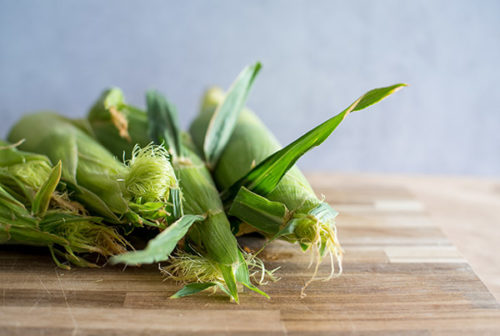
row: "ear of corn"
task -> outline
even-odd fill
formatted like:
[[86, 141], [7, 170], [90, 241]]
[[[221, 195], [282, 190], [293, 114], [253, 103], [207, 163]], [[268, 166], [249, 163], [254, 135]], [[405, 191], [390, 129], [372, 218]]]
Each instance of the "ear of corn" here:
[[[269, 131], [251, 111], [245, 110], [241, 113], [228, 142], [213, 171], [214, 178], [222, 193], [222, 199], [228, 203], [230, 214], [235, 215], [258, 230], [274, 239], [277, 235], [283, 235], [285, 239], [298, 242], [304, 250], [314, 247], [318, 252], [317, 272], [319, 262], [325, 253], [335, 256], [341, 268], [342, 250], [336, 236], [334, 218], [338, 213], [317, 197], [304, 176], [294, 165], [303, 154], [313, 147], [321, 144], [350, 112], [363, 109], [379, 101], [403, 86], [398, 84], [390, 87], [372, 90], [361, 97], [342, 112], [304, 135], [283, 149]], [[206, 130], [214, 118], [217, 107], [224, 100], [224, 93], [219, 89], [214, 88], [208, 91], [204, 98], [200, 115], [192, 124], [190, 131], [198, 148], [203, 148], [206, 140]]]
[[74, 125], [70, 120], [49, 112], [43, 112], [26, 116], [13, 127], [9, 135], [9, 140], [13, 142], [25, 140], [18, 148], [46, 155], [54, 162], [62, 160], [62, 178], [74, 192], [74, 197], [91, 209], [113, 223], [131, 223], [136, 226], [148, 225], [162, 228], [166, 226], [167, 219], [172, 212], [172, 204], [168, 205], [170, 190], [177, 189], [177, 182], [166, 152], [159, 146], [149, 146], [133, 150], [127, 165], [122, 164], [109, 152], [80, 128]]
[[[216, 262], [217, 269], [224, 280], [227, 290], [235, 301], [238, 302], [237, 286], [238, 282], [261, 295], [268, 296], [251, 284], [248, 274], [248, 266], [237, 246], [236, 240], [230, 229], [230, 225], [219, 197], [218, 192], [204, 163], [196, 154], [181, 144], [183, 150], [175, 150], [185, 155], [173, 157], [173, 164], [180, 180], [182, 189], [186, 198], [185, 209], [186, 213], [201, 214], [207, 218], [196, 224], [191, 231], [189, 237], [206, 255], [210, 259]], [[150, 126], [154, 130], [149, 134], [164, 134], [173, 125], [154, 123], [158, 120], [173, 121], [177, 125], [177, 116], [174, 110], [169, 109], [169, 104], [165, 102], [165, 98], [158, 93], [150, 92], [148, 96], [148, 114], [150, 121]], [[249, 80], [247, 75], [237, 79], [236, 83], [240, 81], [246, 81], [248, 86], [253, 80]], [[154, 140], [158, 143], [169, 141], [160, 137]], [[246, 86], [232, 85], [239, 90], [246, 89]], [[251, 71], [258, 71], [258, 67]], [[151, 104], [156, 99], [157, 103]]]
[[[131, 142], [141, 145], [152, 140], [166, 145], [172, 155], [171, 160], [183, 194], [183, 205], [184, 213], [203, 217], [204, 219], [191, 226], [185, 244], [186, 248], [191, 251], [191, 258], [184, 257], [181, 263], [179, 258], [172, 258], [171, 263], [177, 266], [172, 270], [178, 278], [187, 281], [194, 281], [190, 275], [199, 256], [208, 262], [203, 265], [214, 265], [215, 272], [210, 272], [213, 281], [208, 282], [219, 283], [234, 300], [238, 303], [238, 292], [237, 283], [248, 280], [240, 275], [247, 266], [246, 262], [241, 260], [236, 240], [230, 229], [230, 225], [219, 197], [218, 192], [204, 163], [194, 151], [190, 150], [189, 139], [184, 135], [182, 142], [175, 112], [170, 104], [159, 94], [155, 92], [149, 92], [147, 96], [148, 112], [151, 122], [150, 126], [139, 117], [128, 119], [129, 114], [123, 113], [128, 127], [134, 126], [136, 130], [142, 129], [141, 134], [150, 134], [156, 138], [131, 137]], [[99, 134], [104, 127], [102, 123], [103, 118], [95, 120], [91, 111], [89, 119], [91, 125], [98, 124], [93, 130], [94, 134], [106, 147], [111, 149], [117, 155], [127, 150], [131, 147], [125, 144], [118, 131], [114, 131], [115, 140]], [[114, 123], [109, 120], [109, 127], [117, 127]], [[248, 286], [257, 291], [248, 281]], [[203, 281], [208, 281], [208, 277], [203, 277]]]
[[[282, 147], [275, 138], [251, 110], [245, 109], [241, 114], [235, 127], [230, 140], [227, 144], [213, 172], [214, 178], [220, 190], [225, 190], [230, 187], [262, 161]], [[285, 175], [272, 193], [264, 195], [270, 200], [283, 203], [289, 211], [301, 210], [306, 212], [321, 203], [316, 196], [307, 180], [297, 167], [292, 167]], [[224, 95], [221, 89], [213, 88], [206, 93], [200, 115], [191, 125], [190, 132], [196, 145], [200, 148], [204, 141], [202, 128], [206, 128], [216, 107], [222, 100]]]
[[[112, 228], [100, 223], [101, 219], [76, 213], [75, 208], [71, 206], [61, 206], [61, 197], [56, 193], [61, 173], [61, 161], [52, 169], [47, 157], [17, 150], [15, 146], [0, 142], [0, 243], [7, 243], [42, 246], [48, 247], [57, 265], [63, 268], [69, 268], [69, 266], [61, 263], [57, 257], [61, 257], [78, 266], [94, 267], [98, 265], [88, 261], [78, 254], [98, 253], [105, 257], [124, 252], [128, 242]], [[65, 204], [72, 204], [67, 199]]]

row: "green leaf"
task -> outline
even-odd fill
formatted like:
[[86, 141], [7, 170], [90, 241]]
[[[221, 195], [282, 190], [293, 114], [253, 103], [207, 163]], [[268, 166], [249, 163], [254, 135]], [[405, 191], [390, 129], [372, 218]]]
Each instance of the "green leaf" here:
[[230, 215], [236, 217], [242, 221], [256, 228], [260, 231], [271, 234], [275, 234], [279, 231], [281, 226], [285, 223], [288, 212], [287, 208], [283, 203], [270, 201], [264, 197], [250, 191], [243, 186], [239, 191], [234, 200], [228, 213]]
[[270, 296], [268, 294], [257, 287], [249, 283], [243, 283], [244, 286], [253, 291], [267, 298], [268, 299], [270, 299]]
[[366, 108], [379, 102], [388, 96], [398, 91], [402, 88], [409, 85], [402, 83], [401, 83], [386, 87], [373, 89], [369, 91], [362, 96], [354, 103], [349, 107], [353, 106], [352, 111], [358, 111]]
[[0, 185], [0, 204], [5, 207], [15, 212], [16, 214], [21, 215], [26, 215], [28, 214], [25, 207], [23, 203], [16, 199]]
[[76, 192], [73, 197], [78, 201], [85, 203], [86, 208], [88, 208], [101, 215], [105, 217], [113, 223], [117, 224], [121, 222], [119, 218], [116, 215], [101, 198], [91, 191], [81, 186], [71, 184], [72, 188], [76, 189]]
[[17, 147], [23, 144], [24, 140], [19, 141], [15, 144], [11, 144], [0, 139], [0, 166], [7, 167], [12, 165], [25, 163], [31, 161], [42, 161], [50, 165], [50, 162], [46, 156], [33, 153], [29, 152], [25, 152], [17, 149]]
[[275, 240], [281, 237], [293, 234], [296, 227], [299, 222], [298, 219], [290, 219], [286, 224], [286, 225], [273, 236], [269, 239], [261, 249], [262, 250], [268, 245]]
[[237, 292], [236, 277], [232, 265], [226, 265], [220, 264], [218, 265], [222, 274], [231, 298], [237, 303], [239, 303], [238, 290]]
[[182, 195], [180, 188], [172, 188], [170, 191], [170, 199], [169, 199], [172, 204], [172, 214], [169, 218], [169, 222], [170, 222], [174, 221], [183, 216]]
[[64, 238], [52, 233], [41, 231], [37, 228], [35, 224], [28, 226], [23, 224], [19, 225], [19, 218], [12, 222], [14, 223], [9, 223], [2, 218], [0, 220], [0, 242], [3, 243], [10, 240], [14, 243], [26, 245], [43, 246], [50, 246], [54, 244], [58, 244], [62, 246], [69, 244], [69, 242]]
[[210, 283], [191, 283], [186, 285], [170, 297], [172, 299], [180, 298], [188, 296], [199, 293], [200, 292], [216, 285], [218, 285], [217, 284], [213, 282], [208, 282]]
[[152, 140], [157, 144], [164, 144], [171, 153], [175, 156], [182, 156], [181, 130], [180, 129], [177, 113], [175, 106], [168, 101], [162, 94], [157, 91], [151, 90], [146, 93], [147, 112], [149, 123], [149, 134]]
[[[48, 148], [48, 156], [54, 158], [60, 158], [62, 165], [62, 178], [73, 185], [77, 185], [78, 151], [77, 139], [74, 133], [68, 133], [63, 130], [59, 130], [52, 135], [54, 136], [48, 137], [42, 141], [41, 148]], [[53, 144], [59, 144], [56, 146]]]
[[65, 265], [63, 264], [57, 259], [55, 251], [58, 251], [53, 249], [55, 248], [51, 245], [48, 246], [48, 247], [53, 260], [59, 268], [66, 270], [70, 270], [72, 268], [68, 265]]
[[190, 215], [185, 215], [171, 225], [166, 229], [151, 240], [149, 241], [147, 246], [144, 250], [128, 252], [120, 255], [114, 256], [110, 259], [111, 264], [123, 263], [129, 265], [147, 264], [166, 260], [177, 244], [179, 240], [183, 238], [191, 226], [194, 222], [203, 220], [204, 216]]
[[388, 87], [375, 89], [368, 92], [359, 98], [347, 108], [345, 110], [318, 126], [284, 148], [271, 155], [249, 172], [243, 177], [221, 193], [222, 200], [227, 204], [234, 198], [243, 185], [250, 190], [264, 196], [274, 189], [286, 173], [296, 162], [299, 158], [312, 148], [321, 144], [331, 134], [350, 112], [360, 110], [372, 105], [390, 95], [406, 85], [407, 84], [398, 84]]
[[215, 282], [215, 283], [218, 287], [220, 289], [227, 295], [230, 297], [231, 297], [231, 294], [227, 288], [220, 282]]
[[206, 162], [209, 168], [214, 167], [223, 151], [233, 132], [237, 120], [241, 111], [245, 105], [248, 94], [253, 82], [261, 67], [261, 65], [258, 61], [255, 65], [245, 67], [233, 83], [223, 101], [218, 106], [211, 119], [206, 132], [204, 140], [203, 149]]
[[7, 193], [12, 197], [18, 200], [23, 200], [22, 204], [23, 203], [32, 203], [34, 195], [33, 194], [33, 188], [20, 180], [11, 173], [6, 170], [0, 170], [0, 183]]
[[248, 268], [247, 263], [241, 252], [242, 251], [238, 251], [239, 261], [240, 259], [240, 264], [237, 270], [236, 271], [236, 279], [237, 281], [242, 283], [245, 287], [269, 299], [270, 299], [269, 295], [265, 292], [260, 289], [256, 286], [254, 286], [250, 280], [250, 273], [248, 272]]
[[238, 268], [237, 268], [235, 276], [237, 281], [243, 283], [250, 283], [250, 277], [247, 263], [241, 251], [239, 250], [238, 249], [238, 254], [239, 264]]
[[58, 184], [61, 177], [62, 167], [61, 161], [59, 161], [56, 166], [55, 165], [50, 174], [48, 179], [44, 183], [40, 189], [36, 194], [32, 206], [32, 213], [37, 216], [42, 217], [44, 216], [49, 206], [52, 195], [56, 188]]
[[249, 273], [247, 263], [240, 250], [239, 253], [239, 258], [240, 264], [238, 268], [236, 273], [236, 277], [237, 281], [241, 283], [246, 287], [251, 290], [269, 299], [269, 295], [252, 284], [251, 282]]

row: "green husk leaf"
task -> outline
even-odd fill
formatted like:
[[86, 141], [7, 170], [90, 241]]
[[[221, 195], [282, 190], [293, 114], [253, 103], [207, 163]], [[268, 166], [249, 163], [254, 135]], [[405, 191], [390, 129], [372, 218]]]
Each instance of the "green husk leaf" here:
[[51, 256], [53, 260], [59, 268], [66, 270], [70, 270], [72, 268], [68, 265], [65, 265], [63, 264], [57, 259], [55, 251], [56, 251], [53, 246], [48, 246]]
[[[200, 245], [202, 240], [208, 257], [214, 261], [224, 280], [227, 286], [226, 293], [238, 303], [238, 296], [235, 276], [233, 270], [233, 265], [237, 256], [237, 247], [235, 238], [225, 227], [227, 220], [223, 211], [222, 206], [218, 197], [218, 193], [210, 178], [209, 173], [199, 158], [184, 147], [187, 157], [174, 158], [174, 166], [183, 191], [187, 196], [188, 212], [199, 213], [207, 213], [207, 218], [192, 229], [190, 239], [194, 239]], [[160, 144], [166, 141], [163, 139], [164, 133], [168, 133], [168, 127], [164, 124], [155, 122], [156, 119], [165, 120], [169, 118], [163, 118], [155, 117], [154, 114], [170, 113], [167, 109], [152, 109], [148, 116], [151, 127], [157, 128], [156, 134], [156, 138], [152, 139], [155, 143]], [[190, 193], [196, 191], [195, 196], [190, 198]]]
[[243, 285], [249, 289], [267, 298], [268, 299], [270, 299], [270, 296], [266, 293], [250, 283], [248, 283], [242, 282]]
[[48, 209], [53, 192], [55, 191], [61, 177], [62, 167], [61, 161], [60, 160], [52, 170], [47, 180], [36, 194], [32, 206], [32, 213], [37, 216], [43, 217]]
[[106, 202], [92, 191], [82, 186], [77, 182], [78, 150], [77, 140], [74, 133], [60, 131], [54, 133], [52, 137], [44, 141], [41, 147], [46, 149], [49, 157], [58, 158], [62, 161], [62, 170], [61, 175], [65, 180], [76, 192], [74, 196], [77, 200], [82, 202], [91, 209], [104, 216], [116, 223], [120, 222], [119, 218], [115, 215]]
[[247, 263], [241, 251], [239, 249], [238, 251], [238, 256], [240, 264], [240, 265], [236, 271], [236, 280], [243, 283], [250, 283], [250, 278], [249, 271], [247, 265]]
[[234, 200], [228, 213], [229, 215], [237, 217], [242, 221], [257, 228], [260, 231], [272, 234], [276, 234], [283, 223], [285, 223], [288, 211], [286, 207], [283, 203], [270, 201], [264, 197], [250, 191], [243, 186], [239, 191]]
[[296, 219], [291, 219], [284, 228], [281, 229], [276, 235], [271, 238], [269, 242], [279, 238], [283, 236], [289, 235], [293, 234], [296, 227], [298, 223], [298, 220]]
[[78, 191], [74, 196], [75, 199], [85, 203], [87, 207], [101, 215], [106, 217], [109, 220], [114, 223], [120, 223], [120, 219], [116, 215], [101, 198], [91, 191], [81, 186], [72, 186]]
[[24, 214], [26, 213], [26, 209], [23, 203], [13, 197], [10, 193], [5, 190], [3, 186], [0, 186], [0, 200], [2, 207], [5, 207], [13, 211], [17, 214]]
[[69, 243], [66, 238], [47, 232], [40, 231], [36, 226], [36, 224], [20, 224], [19, 218], [9, 221], [4, 218], [0, 218], [0, 243], [4, 243], [8, 241], [15, 243], [37, 246], [49, 246], [53, 244], [65, 245]]
[[[298, 224], [298, 220], [296, 219], [292, 219], [288, 221], [284, 227], [271, 237], [270, 237], [261, 249], [257, 253], [257, 254], [261, 252], [267, 246], [272, 242], [275, 240], [285, 236], [292, 235], [293, 235], [294, 231]], [[298, 243], [301, 244], [301, 248], [302, 248], [309, 245], [303, 245], [302, 243]]]
[[366, 93], [358, 99], [342, 112], [324, 122], [284, 148], [273, 154], [263, 161], [239, 180], [221, 193], [221, 198], [226, 204], [230, 203], [239, 191], [243, 185], [250, 190], [264, 196], [271, 192], [277, 185], [286, 173], [295, 163], [299, 158], [312, 148], [321, 144], [331, 134], [350, 112], [354, 111], [358, 111], [372, 105], [390, 95], [406, 85], [407, 84], [397, 84], [391, 86], [372, 90]]
[[218, 265], [224, 278], [225, 283], [229, 292], [229, 296], [237, 303], [239, 303], [238, 291], [237, 288], [235, 272], [234, 272], [232, 267], [233, 266], [220, 264]]
[[245, 104], [251, 86], [261, 67], [260, 61], [243, 69], [231, 86], [227, 94], [222, 102], [217, 108], [211, 119], [205, 135], [203, 149], [206, 162], [209, 168], [215, 166], [226, 145], [230, 138], [239, 115]]
[[109, 260], [111, 264], [123, 263], [129, 265], [134, 265], [147, 264], [167, 260], [169, 256], [179, 241], [179, 240], [183, 238], [193, 223], [204, 219], [204, 217], [195, 215], [185, 215], [165, 229], [165, 230], [148, 242], [147, 246], [144, 250], [128, 252], [120, 255], [114, 256]]
[[170, 189], [170, 200], [172, 204], [172, 214], [169, 218], [169, 222], [174, 221], [180, 218], [184, 215], [183, 211], [182, 202], [182, 194], [180, 188]]
[[[183, 145], [181, 139], [181, 130], [179, 124], [177, 112], [175, 106], [168, 101], [162, 94], [154, 90], [149, 90], [146, 95], [149, 135], [155, 144], [163, 144], [174, 158], [180, 157], [184, 155]], [[172, 216], [174, 220], [183, 216], [182, 195], [180, 189], [171, 189]]]
[[181, 134], [177, 113], [175, 106], [168, 101], [162, 94], [155, 90], [151, 90], [146, 93], [147, 111], [149, 121], [149, 136], [157, 143], [166, 142], [164, 144], [171, 153], [173, 155], [178, 157], [183, 155], [182, 151]]
[[217, 284], [213, 282], [208, 282], [210, 283], [191, 283], [186, 285], [170, 297], [172, 299], [180, 298], [196, 294], [211, 287], [216, 286]]
[[244, 286], [253, 291], [269, 299], [270, 299], [269, 295], [255, 286], [251, 283], [249, 271], [247, 266], [246, 265], [246, 261], [241, 251], [238, 251], [239, 254], [240, 266], [237, 270], [236, 274], [236, 278], [238, 282], [242, 283]]
[[[59, 161], [64, 161], [64, 164], [62, 166], [62, 175], [71, 183], [76, 185], [77, 184], [76, 180], [78, 163], [78, 149], [76, 137], [73, 133], [55, 133], [53, 137], [49, 140], [45, 142], [46, 147], [49, 148], [50, 153], [52, 157], [63, 158]], [[54, 144], [65, 144], [55, 146]]]
[[231, 297], [231, 294], [224, 284], [223, 284], [219, 282], [215, 282], [215, 283], [219, 289], [221, 289], [224, 293], [230, 297]]

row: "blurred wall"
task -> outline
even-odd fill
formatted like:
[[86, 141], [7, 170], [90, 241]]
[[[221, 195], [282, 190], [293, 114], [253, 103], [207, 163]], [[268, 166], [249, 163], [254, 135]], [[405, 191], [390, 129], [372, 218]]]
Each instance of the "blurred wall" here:
[[0, 136], [5, 137], [9, 128], [22, 114], [39, 109], [53, 109], [69, 116], [83, 116], [104, 87], [116, 85], [124, 90], [129, 102], [144, 106], [144, 90], [152, 88], [160, 89], [177, 105], [185, 128], [197, 112], [200, 96], [208, 85], [217, 84], [227, 88], [242, 67], [259, 59], [264, 65], [249, 98], [249, 104], [285, 144], [342, 109], [369, 88], [407, 81], [411, 85], [370, 110], [352, 114], [326, 143], [303, 158], [299, 165], [309, 170], [405, 172], [448, 174], [500, 175], [500, 95], [498, 82], [500, 77], [500, 1], [289, 1], [34, 1], [0, 1]]

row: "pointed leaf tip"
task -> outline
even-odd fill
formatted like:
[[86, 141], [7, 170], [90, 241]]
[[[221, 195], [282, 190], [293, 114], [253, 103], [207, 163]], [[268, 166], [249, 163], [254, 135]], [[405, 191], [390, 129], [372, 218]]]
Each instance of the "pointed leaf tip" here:
[[295, 164], [298, 159], [312, 148], [317, 146], [327, 139], [330, 135], [351, 111], [358, 111], [368, 107], [380, 101], [405, 86], [407, 84], [396, 84], [391, 86], [370, 90], [359, 98], [343, 111], [319, 125], [282, 149], [269, 156], [236, 182], [221, 193], [221, 197], [225, 205], [230, 207], [241, 187], [245, 187], [250, 191], [254, 192], [262, 196], [265, 196], [274, 189], [289, 169]]
[[217, 162], [231, 136], [240, 113], [245, 105], [248, 94], [255, 79], [262, 66], [259, 61], [253, 65], [245, 67], [233, 83], [223, 101], [218, 106], [210, 121], [205, 135], [203, 147], [205, 159], [209, 168], [213, 168]]
[[148, 242], [148, 244], [144, 250], [127, 252], [126, 253], [114, 256], [110, 260], [111, 264], [123, 263], [129, 265], [134, 265], [147, 264], [166, 260], [177, 244], [186, 234], [193, 223], [204, 219], [204, 217], [195, 215], [185, 215], [179, 219], [168, 227], [154, 238]]
[[164, 144], [171, 153], [175, 156], [182, 156], [183, 150], [181, 140], [181, 130], [179, 124], [176, 107], [168, 101], [161, 93], [155, 90], [149, 90], [146, 94], [146, 99], [148, 120], [149, 134], [152, 140], [157, 144]]
[[200, 292], [216, 285], [216, 283], [210, 282], [208, 283], [191, 283], [186, 285], [181, 289], [171, 296], [170, 297], [171, 299], [175, 299], [184, 297], [196, 294]]
[[350, 107], [352, 107], [352, 111], [358, 111], [366, 108], [374, 104], [379, 102], [387, 97], [392, 94], [398, 91], [404, 87], [409, 86], [404, 83], [399, 83], [397, 84], [386, 87], [379, 88], [373, 89], [367, 92], [358, 99], [357, 102], [353, 103]]
[[32, 207], [32, 212], [39, 217], [43, 217], [47, 211], [52, 197], [53, 192], [55, 191], [60, 180], [62, 171], [62, 162], [59, 160], [57, 164], [53, 168], [48, 178], [37, 192], [34, 199]]

